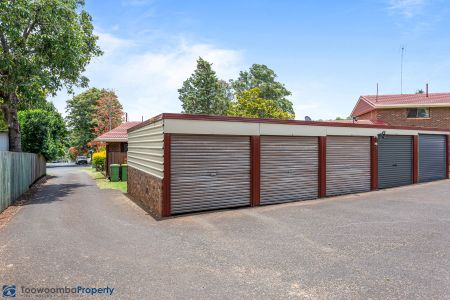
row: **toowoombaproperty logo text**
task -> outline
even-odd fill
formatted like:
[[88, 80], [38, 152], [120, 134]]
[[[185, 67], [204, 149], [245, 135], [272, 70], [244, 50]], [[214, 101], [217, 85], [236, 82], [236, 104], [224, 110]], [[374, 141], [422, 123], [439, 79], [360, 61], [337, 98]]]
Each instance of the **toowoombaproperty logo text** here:
[[45, 287], [23, 286], [18, 287], [15, 285], [12, 284], [8, 285], [2, 285], [2, 298], [15, 298], [16, 296], [25, 297], [37, 297], [41, 298], [44, 297], [77, 295], [80, 296], [92, 296], [105, 295], [109, 296], [113, 295], [115, 289], [108, 286], [104, 287], [86, 287], [82, 286], [70, 287], [66, 286], [62, 287]]

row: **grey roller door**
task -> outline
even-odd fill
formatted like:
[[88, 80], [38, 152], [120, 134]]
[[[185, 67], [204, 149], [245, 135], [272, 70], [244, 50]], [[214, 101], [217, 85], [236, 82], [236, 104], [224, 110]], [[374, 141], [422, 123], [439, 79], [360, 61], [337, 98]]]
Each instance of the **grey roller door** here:
[[250, 205], [250, 142], [249, 137], [231, 136], [174, 135], [171, 138], [171, 213], [173, 214], [241, 206]]
[[278, 203], [317, 198], [318, 196], [318, 137], [290, 137], [268, 136], [261, 136], [261, 153], [260, 180], [261, 184], [260, 197], [260, 204], [267, 204]]
[[446, 178], [446, 137], [442, 135], [419, 135], [419, 181], [422, 182], [444, 179]]
[[384, 137], [379, 136], [378, 143], [378, 188], [386, 188], [412, 184], [412, 136], [390, 136], [388, 135]]
[[327, 196], [331, 196], [352, 193], [356, 193], [370, 191], [370, 176], [371, 172], [370, 165], [370, 137], [333, 136], [328, 136], [326, 144], [327, 148], [326, 154], [327, 172], [326, 176], [327, 182], [326, 186]]

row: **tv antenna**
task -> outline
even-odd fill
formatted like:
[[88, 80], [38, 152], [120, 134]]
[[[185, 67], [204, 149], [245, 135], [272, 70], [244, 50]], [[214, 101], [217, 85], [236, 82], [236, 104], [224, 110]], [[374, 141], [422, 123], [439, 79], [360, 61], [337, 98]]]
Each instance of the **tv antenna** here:
[[379, 85], [377, 81], [376, 88], [376, 103], [378, 101], [379, 89]]
[[403, 61], [404, 57], [405, 47], [403, 44], [401, 47], [401, 67], [400, 80], [401, 90], [401, 94], [403, 94]]

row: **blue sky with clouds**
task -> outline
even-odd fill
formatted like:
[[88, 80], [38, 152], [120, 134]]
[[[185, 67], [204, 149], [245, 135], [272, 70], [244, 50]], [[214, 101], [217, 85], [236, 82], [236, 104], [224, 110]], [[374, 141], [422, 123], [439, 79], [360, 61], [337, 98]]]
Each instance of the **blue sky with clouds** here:
[[[226, 80], [237, 77], [239, 70], [246, 69], [254, 63], [263, 63], [275, 70], [280, 79], [291, 91], [297, 119], [303, 119], [306, 114], [315, 119], [327, 119], [349, 115], [359, 95], [375, 94], [379, 82], [380, 94], [400, 93], [400, 61], [401, 45], [405, 45], [403, 93], [412, 93], [430, 83], [430, 92], [450, 92], [450, 1], [439, 0], [319, 1], [290, 1], [246, 0], [234, 1], [116, 0], [106, 1], [86, 0], [86, 9], [90, 12], [105, 55], [96, 59], [89, 65], [86, 74], [91, 80], [91, 86], [114, 89], [132, 119], [148, 118], [162, 112], [181, 112], [177, 89], [194, 70], [196, 57], [201, 56], [213, 63], [219, 77]], [[62, 92], [53, 100], [60, 111], [64, 111], [65, 103], [69, 96]]]

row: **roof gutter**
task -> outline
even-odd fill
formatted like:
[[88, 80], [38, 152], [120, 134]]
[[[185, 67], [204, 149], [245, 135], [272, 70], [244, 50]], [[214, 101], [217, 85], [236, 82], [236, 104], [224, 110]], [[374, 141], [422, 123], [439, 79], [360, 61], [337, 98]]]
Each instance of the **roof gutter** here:
[[419, 104], [401, 104], [385, 105], [375, 104], [374, 110], [375, 109], [395, 108], [408, 108], [423, 107], [427, 108], [428, 107], [450, 107], [450, 103], [431, 103], [425, 104], [427, 103], [423, 103]]
[[94, 140], [94, 141], [101, 142], [128, 142], [128, 139], [126, 138], [115, 138], [117, 139], [111, 138], [100, 138], [102, 139], [97, 138], [95, 139]]

